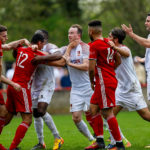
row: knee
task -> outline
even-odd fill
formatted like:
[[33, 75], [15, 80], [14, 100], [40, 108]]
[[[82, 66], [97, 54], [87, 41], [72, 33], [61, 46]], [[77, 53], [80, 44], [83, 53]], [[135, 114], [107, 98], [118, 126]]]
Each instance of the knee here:
[[36, 118], [44, 116], [46, 112], [44, 111], [46, 110], [40, 109], [34, 109], [33, 112], [33, 116]]
[[77, 115], [74, 115], [72, 118], [72, 119], [74, 122], [75, 123], [79, 123], [81, 121], [81, 117]]
[[0, 112], [0, 116], [2, 117], [6, 117], [8, 113], [8, 112], [4, 104], [0, 109], [1, 109]]

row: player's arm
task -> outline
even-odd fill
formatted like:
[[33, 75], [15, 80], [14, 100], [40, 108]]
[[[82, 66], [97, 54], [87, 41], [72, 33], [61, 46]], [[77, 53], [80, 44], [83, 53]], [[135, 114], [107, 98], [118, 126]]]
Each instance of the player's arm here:
[[135, 56], [136, 61], [142, 63], [146, 62], [145, 61], [145, 56], [144, 58], [138, 57], [140, 56]]
[[89, 75], [91, 86], [91, 87], [94, 91], [94, 84], [95, 86], [94, 82], [95, 68], [96, 64], [96, 60], [94, 59], [90, 59], [89, 62]]
[[2, 49], [7, 51], [13, 49], [17, 48], [19, 45], [23, 45], [24, 44], [29, 47], [30, 46], [31, 46], [30, 42], [26, 39], [22, 39], [20, 40], [14, 41], [7, 44], [2, 45]]
[[21, 90], [21, 86], [18, 84], [12, 81], [5, 77], [6, 76], [1, 75], [1, 80], [2, 82], [11, 86], [17, 91], [20, 91]]
[[115, 70], [121, 63], [121, 57], [119, 53], [117, 51], [114, 56], [115, 62]]
[[125, 57], [129, 57], [130, 55], [130, 51], [124, 48], [121, 48], [115, 45], [113, 41], [110, 41], [108, 42], [111, 47], [118, 52], [119, 52], [120, 55]]
[[148, 39], [142, 37], [137, 35], [137, 34], [134, 33], [131, 25], [130, 24], [128, 28], [124, 23], [123, 25], [121, 25], [123, 30], [134, 40], [141, 45], [145, 47], [150, 47], [150, 38]]
[[79, 70], [88, 71], [89, 65], [89, 61], [86, 57], [86, 59], [83, 59], [83, 63], [81, 64], [75, 64], [70, 62], [70, 57], [69, 57], [65, 60], [68, 60], [66, 62], [68, 66], [72, 67]]

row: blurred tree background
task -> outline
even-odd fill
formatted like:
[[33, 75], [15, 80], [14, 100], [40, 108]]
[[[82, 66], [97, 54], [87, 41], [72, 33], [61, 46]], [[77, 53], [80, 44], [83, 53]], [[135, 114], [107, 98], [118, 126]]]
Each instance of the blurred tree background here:
[[[135, 32], [136, 33], [144, 37], [146, 37], [148, 33], [146, 30], [144, 25], [146, 16], [150, 9], [149, 0], [89, 0], [7, 0], [3, 1], [0, 1], [0, 23], [8, 27], [8, 35], [9, 41], [17, 40], [21, 38], [26, 38], [30, 40], [35, 30], [40, 29], [45, 29], [49, 31], [50, 37], [50, 42], [54, 43], [59, 46], [67, 45], [68, 39], [67, 35], [69, 26], [77, 23], [82, 25], [84, 30], [83, 35], [83, 41], [89, 42], [87, 31], [87, 25], [90, 20], [96, 19], [100, 19], [103, 23], [103, 36], [107, 37], [111, 29], [124, 23], [127, 24], [131, 23]], [[140, 46], [131, 39], [128, 36], [124, 43], [131, 48], [133, 55], [137, 55], [144, 56], [145, 52], [145, 48]], [[13, 58], [10, 52], [5, 52], [4, 61], [13, 61]]]

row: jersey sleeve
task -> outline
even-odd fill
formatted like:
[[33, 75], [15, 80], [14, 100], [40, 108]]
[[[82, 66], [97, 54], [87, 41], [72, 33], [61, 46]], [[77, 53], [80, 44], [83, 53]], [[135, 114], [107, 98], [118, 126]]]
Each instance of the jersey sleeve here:
[[90, 49], [89, 59], [93, 59], [97, 60], [97, 55], [95, 47], [92, 45], [91, 44]]
[[58, 47], [56, 45], [52, 44], [50, 44], [50, 43], [46, 45], [46, 52], [50, 53], [51, 54], [56, 52], [59, 51]]
[[65, 54], [66, 50], [67, 50], [67, 46], [64, 46], [58, 49], [61, 53], [62, 55]]

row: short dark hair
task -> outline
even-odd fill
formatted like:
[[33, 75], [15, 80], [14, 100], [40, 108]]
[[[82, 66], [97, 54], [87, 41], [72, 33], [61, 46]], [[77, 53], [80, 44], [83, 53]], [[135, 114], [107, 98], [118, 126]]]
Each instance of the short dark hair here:
[[0, 32], [7, 31], [7, 27], [2, 25], [0, 25]]
[[37, 44], [39, 41], [44, 42], [44, 38], [41, 34], [37, 33], [38, 34], [34, 34], [31, 40], [32, 45], [33, 44]]
[[49, 37], [48, 31], [47, 31], [43, 29], [38, 29], [40, 30], [36, 30], [35, 33], [36, 35], [37, 33], [42, 35], [44, 38], [44, 39], [48, 41]]
[[124, 39], [125, 39], [126, 35], [125, 31], [121, 29], [118, 27], [115, 28], [111, 30], [111, 35], [112, 33], [113, 38], [118, 38], [118, 42], [121, 44], [122, 44]]
[[79, 34], [80, 34], [82, 38], [82, 33], [83, 29], [82, 31], [82, 26], [81, 26], [78, 24], [74, 24], [70, 27], [73, 28], [77, 28], [78, 35]]
[[89, 28], [90, 27], [94, 27], [99, 26], [101, 27], [102, 26], [102, 22], [98, 20], [94, 20], [88, 23]]
[[150, 16], [150, 13], [148, 13], [147, 16]]

